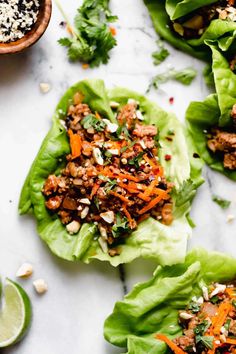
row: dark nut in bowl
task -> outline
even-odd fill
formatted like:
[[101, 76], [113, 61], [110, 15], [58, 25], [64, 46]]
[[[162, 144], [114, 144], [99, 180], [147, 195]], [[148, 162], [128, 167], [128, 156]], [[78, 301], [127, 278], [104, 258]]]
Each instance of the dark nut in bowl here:
[[[10, 2], [6, 1], [4, 4], [0, 4], [3, 8], [1, 13], [1, 6], [0, 9], [0, 17], [2, 25], [2, 29], [0, 23], [0, 54], [11, 54], [20, 52], [29, 47], [38, 41], [45, 31], [49, 23], [51, 15], [52, 7], [52, 0], [36, 0], [29, 3], [15, 0], [15, 9], [18, 9], [14, 15], [14, 19], [12, 19], [12, 28], [11, 26], [7, 32], [4, 28], [3, 22], [5, 15], [5, 19], [9, 24], [9, 20], [7, 18], [7, 12], [10, 6]], [[16, 28], [17, 23], [20, 28]], [[26, 13], [28, 17], [24, 18]]]

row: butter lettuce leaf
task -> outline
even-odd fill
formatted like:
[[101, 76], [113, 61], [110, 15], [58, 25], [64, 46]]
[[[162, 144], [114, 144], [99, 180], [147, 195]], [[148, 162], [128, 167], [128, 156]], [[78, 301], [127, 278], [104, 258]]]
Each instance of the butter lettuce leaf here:
[[174, 338], [180, 335], [182, 331], [178, 323], [178, 311], [186, 308], [193, 296], [201, 296], [202, 292], [201, 288], [214, 282], [221, 282], [234, 281], [236, 276], [236, 260], [224, 254], [216, 252], [208, 252], [202, 249], [195, 249], [188, 254], [184, 264], [169, 267], [169, 266], [164, 267], [158, 266], [154, 273], [153, 277], [147, 282], [137, 284], [129, 294], [125, 296], [124, 300], [116, 303], [113, 312], [106, 320], [104, 326], [104, 337], [111, 343], [120, 347], [125, 347], [128, 349], [127, 354], [148, 353], [169, 353], [169, 350], [164, 343], [155, 339], [155, 334], [160, 333], [165, 334], [170, 338]]
[[[190, 210], [192, 200], [197, 188], [203, 181], [201, 174], [202, 162], [193, 158], [192, 143], [187, 136], [188, 134], [174, 115], [167, 113], [143, 96], [129, 90], [118, 88], [107, 92], [102, 80], [84, 80], [73, 86], [65, 93], [58, 105], [54, 114], [52, 127], [42, 144], [38, 154], [33, 163], [22, 190], [19, 205], [19, 214], [33, 213], [37, 221], [38, 233], [47, 244], [53, 253], [62, 258], [72, 261], [80, 260], [87, 263], [94, 259], [110, 262], [114, 266], [129, 262], [138, 257], [152, 258], [161, 264], [174, 264], [184, 261], [186, 250], [187, 240], [191, 233], [191, 228], [188, 222], [188, 214]], [[58, 173], [65, 163], [65, 156], [70, 150], [67, 135], [62, 123], [74, 95], [78, 91], [84, 95], [84, 102], [88, 103], [92, 109], [113, 122], [117, 121], [110, 107], [110, 101], [115, 101], [125, 105], [130, 97], [140, 102], [140, 109], [143, 114], [145, 123], [156, 125], [160, 132], [160, 143], [162, 147], [159, 154], [160, 161], [164, 168], [167, 179], [175, 183], [175, 190], [173, 194], [174, 210], [174, 222], [169, 226], [163, 225], [158, 221], [151, 218], [142, 222], [134, 232], [129, 236], [121, 247], [121, 252], [119, 256], [111, 257], [102, 251], [97, 240], [97, 227], [92, 224], [84, 224], [77, 235], [70, 235], [57, 216], [49, 213], [45, 206], [45, 199], [41, 192], [45, 180], [49, 174]], [[193, 187], [192, 194], [177, 205], [178, 193], [183, 193], [186, 180], [191, 181]], [[174, 131], [173, 141], [169, 142], [166, 138], [170, 130]], [[165, 161], [165, 154], [172, 154], [171, 161]]]
[[210, 44], [212, 52], [212, 66], [215, 85], [216, 93], [208, 96], [203, 102], [191, 102], [186, 112], [186, 119], [187, 129], [192, 138], [195, 142], [196, 151], [205, 162], [208, 165], [215, 170], [222, 173], [233, 180], [236, 180], [236, 171], [231, 171], [224, 168], [222, 159], [218, 155], [211, 152], [207, 147], [207, 130], [208, 130], [215, 126], [225, 127], [229, 126], [232, 120], [230, 114], [233, 106], [236, 102], [236, 75], [232, 72], [226, 59], [213, 43]]
[[201, 7], [212, 4], [216, 2], [216, 0], [170, 0], [166, 0], [166, 10], [168, 14], [172, 21], [173, 20], [178, 19], [178, 18], [186, 15]]
[[205, 1], [201, 0], [196, 1], [194, 0], [185, 0], [181, 1], [175, 0], [144, 0], [150, 14], [155, 29], [158, 34], [176, 48], [181, 50], [197, 58], [211, 63], [211, 51], [205, 41], [214, 40], [222, 51], [228, 51], [234, 42], [236, 34], [236, 23], [232, 21], [228, 21], [219, 19], [212, 20], [210, 24], [200, 38], [187, 40], [180, 36], [171, 29], [171, 21], [186, 15], [193, 11], [193, 10], [208, 4], [216, 2], [209, 0]]

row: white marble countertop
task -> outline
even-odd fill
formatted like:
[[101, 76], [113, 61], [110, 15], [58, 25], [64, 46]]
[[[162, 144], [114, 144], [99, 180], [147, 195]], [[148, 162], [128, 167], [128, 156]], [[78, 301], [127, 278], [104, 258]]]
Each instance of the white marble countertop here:
[[[165, 109], [174, 111], [183, 122], [185, 110], [191, 100], [202, 100], [208, 93], [201, 74], [204, 64], [169, 47], [172, 55], [158, 68], [152, 64], [151, 54], [156, 48], [155, 41], [157, 37], [154, 31], [146, 9], [141, 0], [111, 0], [112, 11], [120, 17], [116, 25], [118, 45], [112, 52], [109, 64], [96, 69], [83, 70], [79, 64], [68, 63], [65, 50], [57, 44], [57, 39], [66, 34], [59, 24], [62, 18], [55, 6], [49, 28], [41, 40], [32, 48], [21, 54], [8, 57], [0, 57], [0, 157], [1, 163], [0, 208], [1, 217], [0, 230], [0, 273], [3, 279], [7, 276], [14, 280], [16, 271], [24, 261], [32, 262], [35, 271], [32, 279], [21, 281], [32, 300], [34, 316], [31, 329], [26, 338], [19, 344], [2, 352], [6, 354], [55, 354], [76, 353], [91, 354], [108, 354], [121, 353], [123, 349], [115, 348], [103, 340], [103, 322], [112, 309], [115, 302], [122, 298], [124, 284], [120, 281], [119, 270], [111, 267], [105, 263], [94, 262], [90, 265], [68, 263], [53, 256], [37, 235], [34, 220], [29, 217], [18, 217], [17, 206], [20, 191], [27, 172], [51, 123], [50, 118], [60, 97], [69, 86], [86, 77], [103, 78], [108, 88], [118, 85], [130, 88], [144, 93], [152, 76], [166, 69], [167, 64], [173, 64], [177, 69], [193, 65], [199, 72], [198, 77], [190, 87], [172, 82], [163, 85], [158, 92], [153, 91], [148, 95]], [[196, 224], [189, 246], [200, 245], [209, 249], [219, 250], [236, 256], [235, 221], [230, 224], [226, 222], [228, 213], [236, 215], [236, 192], [234, 183], [207, 168], [203, 171], [207, 181], [200, 189], [193, 205], [192, 216]], [[153, 262], [139, 260], [125, 266], [125, 284], [128, 289], [136, 282], [150, 277], [155, 267]], [[32, 280], [42, 276], [48, 283], [50, 291], [41, 297], [36, 295], [32, 286]], [[210, 199], [212, 194], [217, 194], [232, 201], [230, 209], [224, 211]], [[72, 19], [79, 2], [72, 0], [61, 0], [62, 5]], [[48, 82], [53, 87], [47, 95], [40, 93], [39, 82]], [[174, 97], [174, 105], [169, 104], [169, 97]]]

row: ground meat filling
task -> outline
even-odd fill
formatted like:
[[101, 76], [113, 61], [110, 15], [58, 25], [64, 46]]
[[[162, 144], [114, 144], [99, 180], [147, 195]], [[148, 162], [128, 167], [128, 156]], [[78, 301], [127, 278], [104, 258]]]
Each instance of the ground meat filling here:
[[213, 4], [205, 6], [201, 8], [197, 9], [193, 12], [171, 23], [172, 29], [182, 37], [186, 39], [199, 38], [204, 32], [210, 24], [211, 21], [215, 19], [219, 19], [231, 21], [236, 21], [236, 11], [235, 0], [221, 0]]
[[166, 181], [163, 169], [158, 160], [158, 132], [156, 126], [142, 124], [143, 116], [136, 101], [129, 99], [126, 105], [121, 107], [115, 102], [111, 102], [111, 106], [116, 108], [117, 124], [105, 119], [83, 102], [83, 96], [78, 92], [74, 97], [74, 103], [69, 107], [65, 123], [71, 150], [70, 154], [66, 156], [66, 165], [59, 175], [49, 175], [44, 185], [42, 192], [45, 197], [45, 204], [50, 213], [56, 213], [71, 234], [77, 233], [83, 223], [93, 223], [97, 226], [100, 235], [98, 241], [103, 251], [113, 256], [119, 253], [119, 244], [123, 242], [129, 233], [137, 228], [137, 224], [150, 216], [168, 225], [172, 223], [172, 203], [170, 193], [173, 185]]
[[194, 296], [186, 309], [179, 312], [179, 323], [183, 329], [183, 334], [172, 341], [170, 341], [165, 335], [157, 334], [157, 339], [164, 341], [173, 351], [175, 353], [182, 354], [187, 353], [210, 354], [227, 354], [236, 353], [236, 289], [234, 285], [214, 283], [208, 287], [204, 286], [202, 288], [202, 296], [198, 297]]
[[218, 155], [222, 159], [225, 168], [231, 170], [236, 170], [236, 134], [235, 130], [236, 126], [236, 105], [234, 105], [231, 113], [232, 123], [232, 128], [227, 131], [220, 128], [219, 127], [211, 129], [211, 130], [207, 135], [207, 146], [213, 153]]

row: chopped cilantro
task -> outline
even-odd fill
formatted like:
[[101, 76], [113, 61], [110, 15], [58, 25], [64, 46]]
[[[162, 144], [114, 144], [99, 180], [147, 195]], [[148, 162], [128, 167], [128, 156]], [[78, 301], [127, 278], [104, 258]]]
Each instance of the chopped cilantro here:
[[216, 295], [214, 296], [210, 299], [210, 301], [211, 303], [215, 304], [220, 300], [218, 296]]
[[194, 332], [196, 336], [203, 336], [203, 335], [209, 327], [210, 326], [210, 322], [206, 320], [205, 320], [199, 324], [194, 328]]
[[170, 80], [175, 80], [185, 85], [190, 85], [193, 80], [196, 76], [197, 75], [197, 71], [193, 68], [187, 68], [178, 71], [172, 68], [172, 69], [167, 70], [167, 71], [157, 75], [151, 80], [151, 82], [148, 87], [147, 92], [149, 92], [152, 87], [156, 89], [158, 89], [161, 84], [165, 83]]
[[228, 331], [229, 331], [231, 320], [232, 319], [227, 319], [225, 325], [224, 323], [224, 328]]
[[107, 193], [113, 189], [113, 187], [117, 185], [117, 181], [115, 180], [108, 179], [108, 180], [105, 186], [105, 192]]
[[127, 218], [125, 217], [122, 218], [119, 212], [116, 216], [116, 222], [113, 226], [112, 229], [112, 234], [114, 238], [121, 237], [119, 236], [123, 235], [129, 231], [130, 231], [129, 224]]
[[116, 21], [118, 17], [112, 15], [109, 9], [109, 0], [84, 0], [82, 4], [78, 9], [74, 22], [74, 27], [71, 26], [58, 0], [55, 0], [71, 31], [71, 38], [61, 38], [58, 42], [63, 46], [68, 47], [68, 58], [73, 61], [78, 61], [89, 64], [92, 68], [101, 64], [101, 63], [106, 64], [109, 59], [109, 52], [117, 43], [116, 39], [115, 39], [109, 26], [109, 23]]
[[212, 349], [213, 348], [213, 344], [214, 338], [213, 336], [196, 336], [196, 344], [201, 343], [204, 347], [208, 349]]
[[219, 205], [222, 209], [226, 209], [230, 206], [231, 202], [227, 200], [222, 198], [215, 195], [213, 195], [212, 198], [213, 201]]
[[193, 301], [188, 305], [188, 309], [194, 313], [196, 313], [200, 311], [200, 305], [197, 303]]
[[157, 41], [158, 49], [158, 50], [152, 53], [152, 56], [154, 65], [158, 65], [162, 63], [169, 55], [170, 54], [169, 52], [164, 46], [163, 42], [160, 40]]
[[88, 129], [92, 127], [93, 128], [98, 132], [104, 131], [106, 125], [104, 121], [99, 119], [95, 116], [91, 114], [88, 115], [82, 119], [81, 123], [84, 129]]
[[142, 160], [144, 153], [145, 152], [140, 152], [138, 155], [133, 158], [129, 160], [128, 159], [128, 163], [129, 165], [133, 165], [136, 167], [134, 168], [139, 168], [141, 160]]

